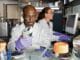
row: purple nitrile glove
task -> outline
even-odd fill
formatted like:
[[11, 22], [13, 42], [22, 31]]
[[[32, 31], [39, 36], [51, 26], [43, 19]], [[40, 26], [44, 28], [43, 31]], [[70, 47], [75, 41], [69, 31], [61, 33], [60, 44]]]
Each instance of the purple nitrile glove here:
[[[49, 50], [47, 50], [43, 55], [43, 57], [53, 57], [53, 53]], [[36, 49], [34, 50], [39, 51], [43, 52], [46, 48], [44, 47], [40, 47], [40, 49]]]
[[69, 41], [70, 40], [70, 36], [65, 35], [61, 35], [59, 39], [60, 40], [65, 40]]
[[20, 40], [17, 40], [16, 43], [16, 47], [15, 47], [17, 50], [19, 52], [24, 49], [24, 47], [21, 43]]
[[19, 51], [24, 50], [26, 48], [30, 47], [32, 44], [32, 37], [26, 37], [28, 38], [24, 37], [25, 38], [21, 37], [20, 39], [16, 41], [16, 49]]
[[44, 57], [50, 57], [48, 58], [53, 57], [53, 53], [49, 50], [47, 50], [43, 56]]

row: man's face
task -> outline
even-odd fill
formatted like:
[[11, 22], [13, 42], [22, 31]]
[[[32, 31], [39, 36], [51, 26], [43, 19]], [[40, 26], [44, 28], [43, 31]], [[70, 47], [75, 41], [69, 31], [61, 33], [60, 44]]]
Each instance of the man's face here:
[[31, 10], [27, 11], [26, 10], [23, 12], [24, 16], [24, 24], [27, 26], [33, 26], [36, 21], [36, 11], [35, 10]]

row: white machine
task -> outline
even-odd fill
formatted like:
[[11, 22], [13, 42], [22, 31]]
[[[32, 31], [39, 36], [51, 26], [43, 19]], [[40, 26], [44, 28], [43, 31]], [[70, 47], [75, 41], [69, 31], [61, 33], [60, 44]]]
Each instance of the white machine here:
[[67, 19], [65, 28], [65, 32], [68, 32], [70, 34], [75, 34], [77, 29], [78, 21], [78, 15], [80, 14], [77, 13], [75, 14], [71, 14], [67, 16]]

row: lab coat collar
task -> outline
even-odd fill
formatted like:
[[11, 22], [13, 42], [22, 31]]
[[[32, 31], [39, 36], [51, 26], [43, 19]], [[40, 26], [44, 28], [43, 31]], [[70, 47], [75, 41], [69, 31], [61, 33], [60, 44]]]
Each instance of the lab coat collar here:
[[[37, 23], [36, 23], [31, 27], [26, 27], [24, 23], [22, 25], [24, 28], [25, 26], [24, 31], [25, 33], [27, 30], [28, 34], [35, 32], [34, 31], [37, 27]], [[28, 29], [29, 29], [29, 30], [28, 31]]]
[[[45, 27], [49, 27], [50, 29], [51, 25], [51, 22], [49, 21], [48, 23], [50, 24], [48, 25], [46, 20], [44, 19], [43, 19], [39, 21], [41, 25], [42, 23], [43, 27], [45, 24]], [[44, 24], [44, 25], [43, 26], [43, 24]]]

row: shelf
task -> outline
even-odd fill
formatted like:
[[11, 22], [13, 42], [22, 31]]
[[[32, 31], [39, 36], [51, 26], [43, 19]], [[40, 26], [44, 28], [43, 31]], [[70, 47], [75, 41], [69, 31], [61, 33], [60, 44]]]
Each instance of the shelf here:
[[[59, 10], [59, 7], [51, 7], [51, 9], [58, 10]], [[34, 7], [37, 9], [41, 10], [45, 7]]]
[[[44, 6], [35, 6], [33, 3], [33, 7], [34, 5], [37, 10], [42, 10], [44, 7], [48, 6], [55, 10], [59, 10], [59, 7], [57, 6], [53, 6], [55, 5], [50, 6], [47, 4], [46, 6], [42, 5]], [[27, 5], [29, 4], [25, 3], [19, 3], [19, 6], [22, 8]]]
[[80, 5], [80, 0], [75, 0], [69, 3], [64, 5], [65, 7], [66, 8], [75, 6]]

